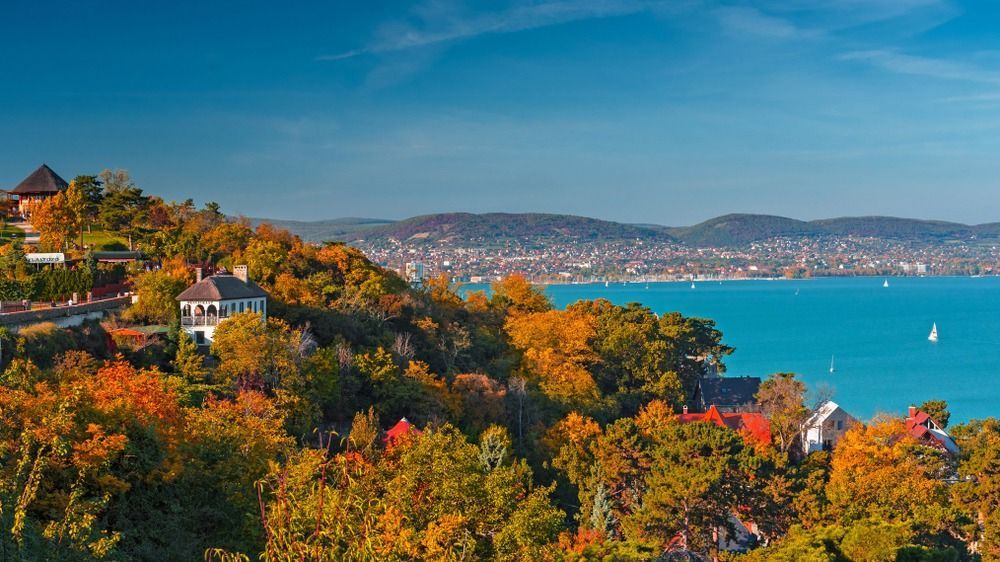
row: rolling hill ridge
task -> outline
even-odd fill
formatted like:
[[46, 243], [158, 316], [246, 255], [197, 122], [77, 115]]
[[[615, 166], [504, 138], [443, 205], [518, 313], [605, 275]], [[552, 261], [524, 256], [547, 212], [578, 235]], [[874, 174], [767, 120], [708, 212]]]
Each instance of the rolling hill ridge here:
[[748, 214], [727, 214], [691, 226], [671, 227], [649, 224], [630, 224], [570, 215], [531, 213], [442, 213], [414, 217], [400, 221], [348, 218], [319, 221], [301, 221], [250, 219], [253, 224], [267, 222], [289, 230], [310, 241], [333, 240], [373, 243], [392, 240], [431, 244], [465, 241], [514, 239], [545, 241], [627, 240], [632, 239], [679, 243], [697, 247], [736, 247], [776, 237], [856, 236], [912, 241], [931, 244], [950, 241], [1000, 238], [1000, 222], [971, 225], [952, 222], [879, 216], [845, 217], [807, 221], [772, 215]]

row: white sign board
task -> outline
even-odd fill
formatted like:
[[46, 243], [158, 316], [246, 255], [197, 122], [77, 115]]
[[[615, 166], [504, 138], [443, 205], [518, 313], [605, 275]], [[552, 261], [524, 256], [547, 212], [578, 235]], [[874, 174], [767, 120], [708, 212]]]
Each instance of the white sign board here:
[[25, 255], [27, 263], [34, 264], [46, 264], [65, 263], [65, 255], [62, 253], [26, 253]]

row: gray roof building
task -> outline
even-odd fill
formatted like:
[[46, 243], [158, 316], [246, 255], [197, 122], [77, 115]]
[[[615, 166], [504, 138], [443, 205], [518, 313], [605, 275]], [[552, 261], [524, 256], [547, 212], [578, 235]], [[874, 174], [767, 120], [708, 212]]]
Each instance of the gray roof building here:
[[714, 405], [721, 412], [754, 411], [758, 409], [756, 396], [762, 380], [758, 377], [730, 377], [708, 376], [700, 379], [692, 400], [694, 408], [703, 411]]
[[237, 299], [262, 298], [267, 297], [267, 293], [251, 280], [245, 281], [234, 275], [226, 273], [220, 273], [203, 279], [188, 288], [177, 297], [177, 301], [217, 301]]

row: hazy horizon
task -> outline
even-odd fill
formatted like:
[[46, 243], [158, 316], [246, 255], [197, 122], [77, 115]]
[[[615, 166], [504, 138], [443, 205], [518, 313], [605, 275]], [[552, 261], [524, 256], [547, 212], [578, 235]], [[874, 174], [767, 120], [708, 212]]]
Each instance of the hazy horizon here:
[[13, 4], [0, 22], [0, 136], [0, 188], [11, 188], [44, 161], [65, 177], [125, 167], [145, 190], [174, 200], [218, 201], [229, 214], [308, 221], [352, 216], [396, 219], [439, 212], [537, 212], [579, 215], [620, 222], [685, 226], [731, 212], [769, 214], [808, 220], [844, 216], [881, 215], [976, 224], [999, 220], [993, 211], [1000, 202], [1000, 38], [994, 32], [1000, 11], [994, 6], [947, 0], [850, 0], [832, 4], [815, 0], [741, 2], [624, 0], [513, 0], [477, 4], [440, 0], [374, 5], [308, 2], [278, 11], [265, 2], [136, 4], [119, 0], [93, 4], [64, 1]]

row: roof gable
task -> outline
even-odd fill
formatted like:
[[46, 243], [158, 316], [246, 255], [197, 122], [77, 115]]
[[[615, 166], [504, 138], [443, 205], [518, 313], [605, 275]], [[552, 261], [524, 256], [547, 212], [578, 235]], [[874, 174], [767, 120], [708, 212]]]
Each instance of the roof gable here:
[[177, 297], [177, 301], [215, 301], [266, 297], [267, 293], [252, 281], [244, 282], [237, 277], [227, 274], [218, 274], [206, 278], [199, 282], [189, 287]]
[[45, 164], [42, 165], [19, 183], [11, 192], [15, 194], [48, 193], [57, 193], [64, 190], [68, 187], [68, 183]]
[[770, 444], [772, 440], [770, 429], [770, 424], [766, 417], [759, 413], [723, 413], [713, 406], [706, 413], [687, 413], [681, 414], [677, 418], [680, 423], [689, 423], [700, 422], [711, 423], [720, 427], [725, 427], [741, 434], [747, 442], [754, 441], [764, 444]]
[[699, 381], [699, 387], [702, 403], [706, 405], [729, 406], [738, 406], [746, 404], [755, 404], [757, 401], [755, 396], [759, 390], [761, 379], [757, 377], [702, 377]]

